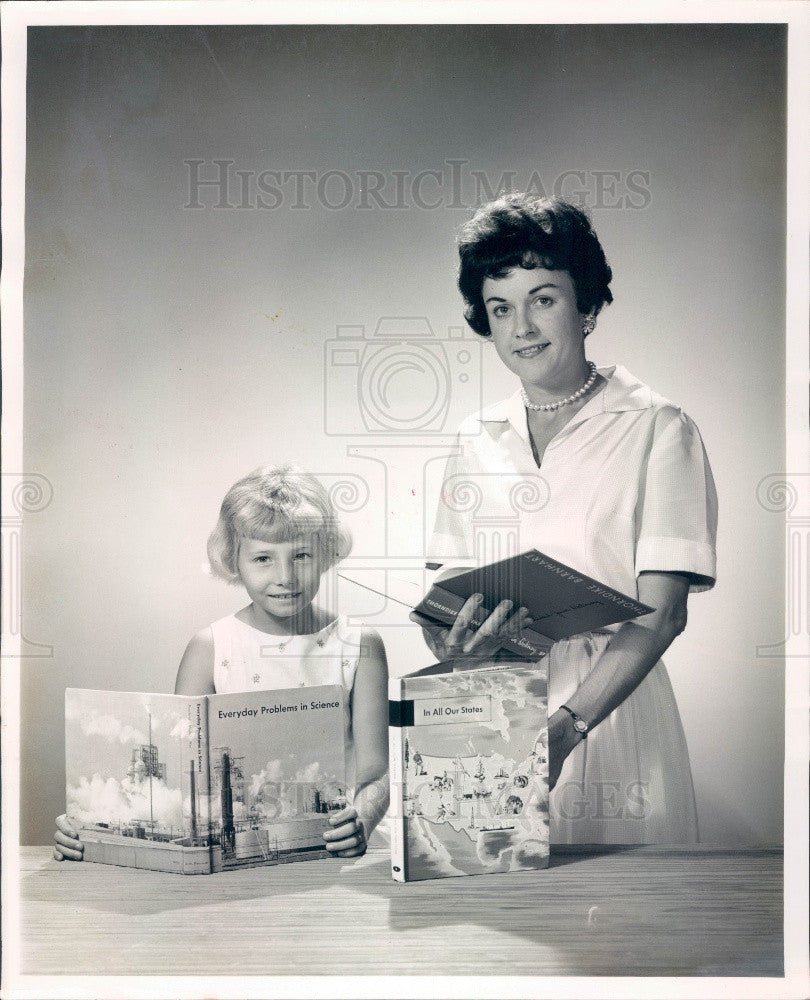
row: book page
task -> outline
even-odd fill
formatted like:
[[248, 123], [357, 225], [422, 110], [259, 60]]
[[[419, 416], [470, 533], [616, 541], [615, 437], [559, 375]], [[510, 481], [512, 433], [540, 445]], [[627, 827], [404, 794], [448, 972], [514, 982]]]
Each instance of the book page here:
[[205, 725], [205, 699], [201, 697], [67, 689], [65, 706], [67, 815], [75, 825], [85, 846], [84, 860], [134, 867], [197, 874], [210, 872], [208, 836], [208, 772]]

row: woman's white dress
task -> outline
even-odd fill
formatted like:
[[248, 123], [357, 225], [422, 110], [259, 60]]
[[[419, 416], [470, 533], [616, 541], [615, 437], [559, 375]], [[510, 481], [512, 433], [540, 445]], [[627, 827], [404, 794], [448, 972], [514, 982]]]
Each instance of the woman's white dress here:
[[[697, 427], [678, 407], [661, 397], [620, 366], [599, 370], [607, 382], [548, 445], [538, 469], [532, 453], [525, 410], [519, 393], [465, 420], [459, 432], [458, 453], [447, 462], [429, 556], [438, 560], [472, 558], [479, 564], [533, 547], [630, 596], [637, 596], [637, 575], [644, 571], [670, 571], [692, 574], [691, 591], [707, 590], [714, 584], [717, 501], [711, 471]], [[688, 751], [666, 667], [660, 660], [634, 692], [570, 754], [551, 798], [551, 839], [553, 843], [690, 843], [699, 839]], [[591, 669], [619, 625], [555, 644], [549, 656], [549, 714], [565, 703]]]

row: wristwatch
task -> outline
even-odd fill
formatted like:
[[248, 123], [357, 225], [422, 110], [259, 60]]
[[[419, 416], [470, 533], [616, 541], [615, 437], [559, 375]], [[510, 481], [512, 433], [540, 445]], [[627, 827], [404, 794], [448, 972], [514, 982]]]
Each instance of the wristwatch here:
[[587, 738], [589, 729], [589, 725], [585, 720], [580, 717], [566, 705], [562, 705], [559, 707], [569, 713], [572, 718], [574, 729], [581, 735], [583, 739]]

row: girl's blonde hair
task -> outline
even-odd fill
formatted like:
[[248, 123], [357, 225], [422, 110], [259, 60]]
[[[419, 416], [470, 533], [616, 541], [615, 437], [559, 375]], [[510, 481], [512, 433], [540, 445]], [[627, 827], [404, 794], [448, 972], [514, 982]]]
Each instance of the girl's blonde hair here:
[[314, 476], [290, 465], [260, 467], [238, 481], [231, 487], [223, 500], [218, 521], [208, 540], [208, 556], [212, 571], [217, 576], [231, 583], [240, 582], [237, 565], [240, 538], [251, 538], [273, 543], [291, 541], [303, 535], [314, 535], [326, 569], [348, 555], [352, 545], [351, 533], [339, 522], [328, 491]]

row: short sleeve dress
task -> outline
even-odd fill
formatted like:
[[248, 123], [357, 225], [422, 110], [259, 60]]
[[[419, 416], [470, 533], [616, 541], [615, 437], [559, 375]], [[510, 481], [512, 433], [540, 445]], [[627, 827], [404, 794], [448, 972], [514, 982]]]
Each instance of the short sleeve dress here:
[[[459, 431], [457, 453], [447, 463], [429, 552], [430, 559], [490, 561], [532, 546], [630, 596], [637, 596], [637, 575], [645, 570], [690, 573], [692, 592], [707, 590], [714, 584], [717, 501], [711, 470], [698, 429], [688, 415], [619, 366], [598, 369], [607, 382], [547, 446], [539, 469], [532, 454], [525, 409], [519, 393], [466, 420]], [[692, 843], [699, 838], [688, 750], [666, 667], [659, 661], [633, 693], [579, 744], [566, 761], [551, 800], [551, 838], [553, 843]], [[593, 667], [619, 625], [556, 643], [549, 655], [549, 714], [566, 702]]]

